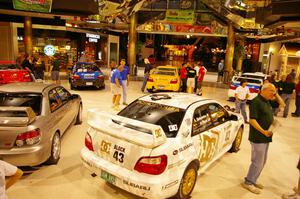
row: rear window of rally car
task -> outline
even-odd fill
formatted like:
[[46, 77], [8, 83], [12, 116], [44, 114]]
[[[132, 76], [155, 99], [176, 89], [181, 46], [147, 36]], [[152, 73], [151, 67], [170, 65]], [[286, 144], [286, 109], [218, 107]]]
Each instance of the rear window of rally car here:
[[165, 133], [168, 138], [171, 138], [176, 137], [184, 116], [186, 110], [175, 107], [165, 105], [157, 103], [142, 101], [144, 100], [137, 100], [131, 104], [121, 111], [118, 115], [129, 118], [152, 124], [159, 125], [161, 126]]

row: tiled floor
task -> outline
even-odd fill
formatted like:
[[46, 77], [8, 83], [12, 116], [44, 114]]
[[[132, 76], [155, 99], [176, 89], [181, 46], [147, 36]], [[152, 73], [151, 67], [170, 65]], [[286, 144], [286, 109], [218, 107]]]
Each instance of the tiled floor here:
[[[242, 188], [240, 184], [245, 176], [250, 162], [250, 145], [248, 141], [248, 124], [245, 130], [241, 149], [238, 153], [226, 154], [214, 164], [202, 175], [198, 177], [196, 186], [192, 194], [192, 198], [223, 199], [280, 199], [282, 193], [289, 192], [296, 184], [298, 179], [299, 173], [296, 167], [300, 152], [300, 118], [293, 118], [289, 116], [288, 118], [278, 118], [282, 125], [278, 130], [274, 136], [273, 141], [270, 145], [268, 160], [259, 180], [265, 187], [261, 195], [255, 195]], [[83, 100], [84, 110], [84, 121], [82, 125], [72, 127], [64, 136], [62, 142], [62, 152], [60, 161], [57, 165], [49, 166], [44, 166], [31, 174], [25, 176], [15, 185], [7, 191], [10, 199], [91, 199], [134, 198], [138, 198], [133, 195], [117, 188], [109, 185], [97, 177], [93, 178], [87, 170], [82, 166], [79, 155], [80, 150], [84, 144], [84, 138], [87, 128], [86, 120], [88, 108], [99, 108], [103, 110], [113, 112], [111, 109], [111, 96], [108, 85], [105, 90], [82, 90], [73, 92], [80, 94]], [[233, 106], [233, 102], [227, 102], [227, 90], [217, 88], [205, 87], [203, 96], [216, 99], [223, 103]], [[141, 82], [131, 82], [129, 89], [129, 102], [142, 95], [140, 91]], [[291, 111], [294, 111], [294, 99], [291, 103]]]

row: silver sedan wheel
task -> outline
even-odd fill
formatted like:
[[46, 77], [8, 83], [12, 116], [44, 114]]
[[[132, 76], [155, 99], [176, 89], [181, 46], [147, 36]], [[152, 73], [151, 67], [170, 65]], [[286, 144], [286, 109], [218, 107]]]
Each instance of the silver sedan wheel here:
[[58, 133], [56, 133], [53, 138], [52, 145], [52, 153], [53, 159], [57, 160], [58, 159], [59, 159], [61, 151], [61, 146], [60, 137]]

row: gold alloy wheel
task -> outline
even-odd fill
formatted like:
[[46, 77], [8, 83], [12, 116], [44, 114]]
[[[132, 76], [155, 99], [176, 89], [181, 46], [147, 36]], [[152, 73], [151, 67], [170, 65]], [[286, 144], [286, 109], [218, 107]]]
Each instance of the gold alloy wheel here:
[[196, 172], [193, 168], [189, 168], [189, 169], [184, 176], [183, 181], [182, 188], [182, 192], [184, 196], [189, 195], [193, 188], [196, 180]]
[[236, 142], [235, 147], [238, 149], [241, 143], [242, 137], [242, 128], [240, 128], [237, 134], [236, 138]]

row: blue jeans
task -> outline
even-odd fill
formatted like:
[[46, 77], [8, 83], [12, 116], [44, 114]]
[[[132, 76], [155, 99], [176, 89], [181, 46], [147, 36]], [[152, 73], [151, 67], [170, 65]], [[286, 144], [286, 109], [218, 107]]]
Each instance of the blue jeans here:
[[147, 82], [147, 81], [149, 77], [149, 73], [145, 73], [144, 76], [143, 82], [142, 86], [141, 91], [144, 92]]
[[292, 94], [282, 94], [281, 97], [284, 102], [285, 102], [285, 106], [283, 116], [286, 117], [288, 116], [289, 110], [289, 105], [291, 100]]
[[268, 147], [269, 149], [269, 143], [256, 143], [250, 142], [251, 146], [251, 164], [246, 178], [245, 179], [245, 183], [248, 184], [256, 184], [257, 182], [258, 177], [260, 176], [261, 172], [263, 169], [267, 159]]
[[237, 101], [236, 99], [235, 104], [235, 111], [236, 113], [240, 113], [240, 111], [243, 117], [245, 123], [246, 122], [247, 122], [246, 106], [246, 100], [241, 100]]

